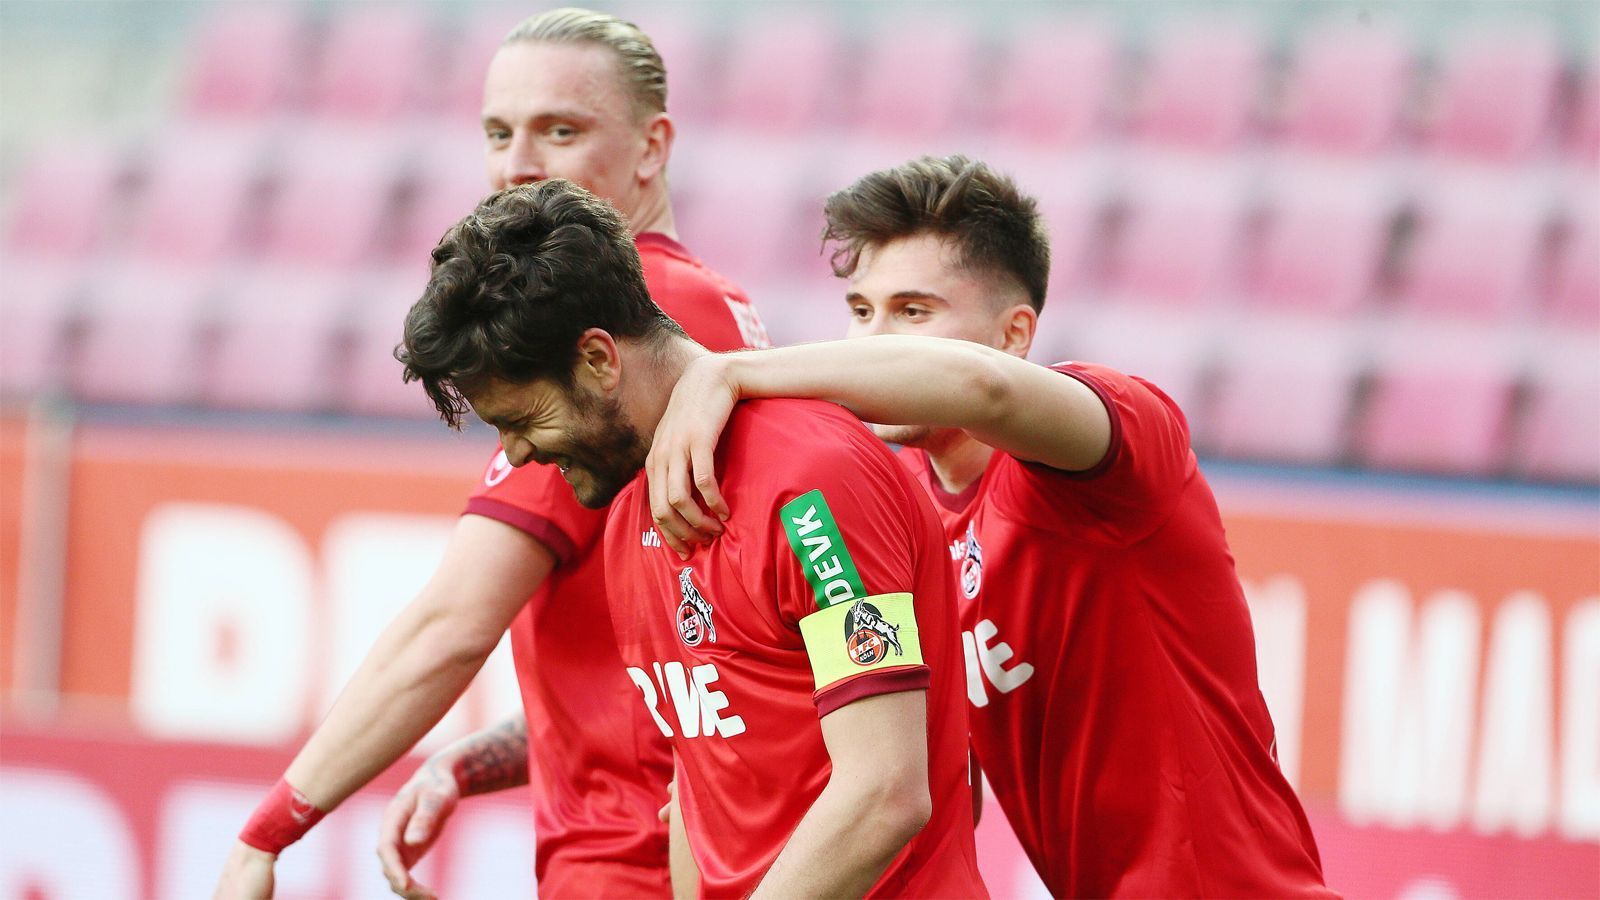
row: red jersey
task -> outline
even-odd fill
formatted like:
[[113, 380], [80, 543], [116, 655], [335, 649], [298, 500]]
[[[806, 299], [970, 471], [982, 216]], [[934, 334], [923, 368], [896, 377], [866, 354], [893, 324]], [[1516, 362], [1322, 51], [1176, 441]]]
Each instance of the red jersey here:
[[941, 490], [920, 450], [900, 454], [938, 500], [962, 611], [973, 746], [998, 801], [1045, 884], [1055, 896], [1325, 896], [1319, 857], [1305, 814], [1276, 764], [1273, 726], [1258, 686], [1252, 625], [1214, 499], [1190, 449], [1187, 425], [1176, 405], [1152, 385], [1102, 367], [1069, 363], [1054, 368], [1090, 386], [1111, 413], [1111, 442], [1104, 460], [1091, 471], [1070, 474], [996, 452], [980, 479], [959, 496]]
[[885, 447], [841, 407], [816, 401], [762, 400], [738, 405], [721, 439], [716, 463], [732, 514], [719, 538], [684, 561], [662, 544], [654, 528], [643, 474], [629, 484], [613, 504], [605, 540], [611, 610], [620, 649], [645, 711], [677, 751], [679, 804], [706, 896], [745, 896], [755, 889], [825, 785], [831, 770], [819, 718], [847, 704], [877, 694], [922, 689], [927, 705], [931, 821], [892, 861], [870, 896], [971, 897], [985, 894], [975, 866], [959, 635], [937, 516], [921, 491]]
[[[537, 840], [536, 871], [541, 896], [669, 896], [666, 826], [658, 821], [672, 767], [670, 749], [634, 696], [634, 689], [620, 662], [605, 603], [605, 569], [600, 546], [607, 512], [583, 508], [555, 466], [509, 467], [502, 451], [497, 452], [465, 510], [520, 528], [550, 550], [558, 564], [514, 621], [509, 633], [529, 732], [529, 762]], [[769, 344], [757, 313], [744, 294], [665, 235], [646, 233], [635, 238], [651, 297], [696, 340], [718, 351]]]

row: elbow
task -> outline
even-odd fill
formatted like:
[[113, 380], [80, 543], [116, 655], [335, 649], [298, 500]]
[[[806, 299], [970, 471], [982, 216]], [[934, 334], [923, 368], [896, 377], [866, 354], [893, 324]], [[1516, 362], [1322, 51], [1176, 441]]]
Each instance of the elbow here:
[[920, 833], [932, 817], [932, 800], [925, 777], [920, 779], [888, 778], [871, 802], [879, 833], [886, 844], [892, 844], [896, 852]]
[[974, 347], [970, 357], [970, 365], [964, 379], [963, 391], [973, 402], [972, 410], [974, 414], [971, 421], [963, 424], [968, 428], [989, 426], [1003, 419], [1013, 407], [1016, 388], [1007, 370], [994, 359]]
[[465, 622], [447, 614], [428, 618], [421, 630], [418, 643], [441, 670], [466, 669], [476, 672], [495, 649], [503, 632], [495, 632], [474, 622]]

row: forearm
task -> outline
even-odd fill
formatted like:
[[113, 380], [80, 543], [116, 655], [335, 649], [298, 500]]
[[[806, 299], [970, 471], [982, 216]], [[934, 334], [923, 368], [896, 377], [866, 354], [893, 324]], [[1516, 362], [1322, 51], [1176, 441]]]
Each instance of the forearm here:
[[845, 406], [863, 420], [883, 424], [970, 428], [981, 427], [992, 418], [1005, 387], [1005, 366], [1020, 361], [990, 348], [966, 341], [896, 335], [878, 336], [724, 355], [729, 378], [741, 399], [798, 397], [827, 400]]
[[322, 722], [288, 768], [285, 778], [319, 809], [331, 810], [402, 756], [438, 722], [462, 694], [493, 648], [491, 643], [466, 641], [452, 630], [447, 619], [413, 607], [405, 611], [384, 632]]
[[834, 777], [807, 812], [752, 897], [758, 898], [863, 897], [924, 823], [913, 811], [907, 811], [894, 796], [883, 796], [869, 785], [842, 784]]
[[525, 717], [519, 714], [494, 726], [472, 734], [450, 745], [430, 759], [429, 765], [442, 765], [454, 779], [464, 797], [504, 790], [529, 784], [528, 737]]

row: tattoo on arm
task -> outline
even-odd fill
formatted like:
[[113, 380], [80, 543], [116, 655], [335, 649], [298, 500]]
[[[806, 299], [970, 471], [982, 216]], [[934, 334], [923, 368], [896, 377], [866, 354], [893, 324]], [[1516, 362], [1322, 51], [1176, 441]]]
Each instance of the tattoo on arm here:
[[526, 785], [529, 781], [528, 754], [528, 739], [525, 721], [518, 717], [466, 739], [465, 744], [452, 769], [462, 796], [471, 796]]

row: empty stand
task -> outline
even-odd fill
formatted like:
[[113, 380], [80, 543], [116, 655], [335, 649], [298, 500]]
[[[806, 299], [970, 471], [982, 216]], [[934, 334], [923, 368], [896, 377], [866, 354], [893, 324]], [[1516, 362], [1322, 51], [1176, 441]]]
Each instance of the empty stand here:
[[1592, 331], [1600, 330], [1600, 199], [1600, 185], [1589, 181], [1581, 182], [1575, 195], [1552, 274], [1552, 291], [1548, 313], [1554, 322]]
[[72, 265], [8, 258], [0, 260], [0, 304], [5, 310], [4, 328], [0, 328], [0, 394], [26, 396], [56, 386], [61, 379], [63, 343], [73, 313], [78, 275]]
[[409, 201], [399, 215], [394, 250], [394, 261], [408, 271], [426, 273], [431, 251], [449, 227], [471, 212], [489, 191], [489, 183], [482, 166], [483, 147], [478, 141], [460, 139], [453, 135], [443, 139], [431, 141], [420, 148], [414, 160]]
[[978, 46], [972, 22], [945, 15], [928, 13], [876, 29], [863, 48], [861, 72], [855, 87], [856, 119], [861, 130], [908, 140], [947, 133], [957, 124], [958, 116], [965, 111], [976, 76]]
[[704, 123], [716, 117], [719, 94], [721, 54], [702, 16], [682, 5], [651, 3], [617, 11], [621, 17], [635, 23], [649, 35], [668, 72], [668, 113], [681, 122]]
[[1172, 310], [1113, 308], [1094, 310], [1070, 307], [1053, 309], [1048, 307], [1041, 319], [1041, 331], [1030, 357], [1046, 365], [1070, 359], [1107, 365], [1155, 384], [1179, 405], [1195, 429], [1207, 418], [1208, 382], [1220, 325], [1213, 317]]
[[[759, 282], [793, 268], [796, 259], [815, 253], [820, 223], [821, 198], [808, 195], [809, 179], [817, 169], [812, 145], [766, 140], [735, 141], [720, 140], [715, 153], [688, 154], [674, 169], [684, 190], [679, 193], [677, 224], [682, 243], [716, 269], [741, 284]], [[816, 227], [803, 227], [801, 223], [815, 220]]]
[[742, 126], [795, 134], [828, 119], [830, 103], [837, 97], [836, 84], [842, 53], [837, 25], [830, 9], [814, 6], [801, 6], [761, 15], [742, 27], [740, 38], [729, 45], [723, 83], [727, 86], [722, 105], [723, 117]]
[[9, 253], [71, 258], [99, 250], [119, 210], [118, 189], [124, 169], [120, 149], [113, 143], [94, 141], [48, 142], [37, 146], [20, 167], [11, 186], [12, 201], [5, 226], [5, 246]]
[[284, 111], [299, 98], [308, 54], [302, 6], [296, 3], [212, 3], [190, 46], [190, 59], [183, 89], [185, 109], [193, 116], [261, 119]]
[[1397, 28], [1341, 21], [1316, 25], [1301, 41], [1292, 60], [1287, 89], [1284, 136], [1290, 145], [1307, 150], [1349, 155], [1373, 153], [1388, 147], [1395, 135], [1407, 97], [1412, 56], [1404, 34]]
[[427, 98], [427, 87], [439, 70], [444, 48], [434, 43], [433, 36], [439, 32], [428, 8], [420, 5], [355, 3], [339, 7], [323, 42], [311, 89], [311, 108], [325, 117], [344, 119], [393, 119], [419, 112]]
[[1532, 378], [1520, 439], [1512, 460], [1515, 473], [1545, 479], [1600, 483], [1600, 356], [1591, 337], [1541, 340], [1539, 359]]
[[420, 297], [425, 280], [375, 274], [357, 286], [351, 337], [340, 380], [341, 407], [347, 411], [382, 416], [426, 419], [437, 415], [419, 383], [403, 383], [403, 368], [392, 354], [402, 337], [405, 317], [411, 305]]
[[74, 358], [72, 384], [76, 396], [93, 401], [171, 404], [195, 402], [200, 386], [203, 329], [207, 323], [209, 285], [206, 279], [192, 271], [132, 263], [98, 272], [88, 294], [85, 331]]
[[1574, 103], [1574, 120], [1569, 131], [1567, 146], [1570, 156], [1581, 165], [1594, 169], [1600, 169], [1600, 47], [1591, 51], [1588, 58], [1588, 71]]
[[997, 77], [989, 94], [993, 99], [990, 111], [998, 125], [1008, 133], [1053, 146], [1077, 145], [1093, 137], [1102, 128], [1119, 69], [1118, 36], [1103, 20], [1081, 17], [1030, 22], [1009, 33], [999, 59]]
[[299, 131], [277, 158], [278, 183], [267, 206], [263, 252], [270, 259], [309, 266], [348, 267], [378, 254], [403, 172], [406, 146], [403, 134], [369, 130], [319, 129]]
[[1123, 217], [1111, 251], [1113, 266], [1112, 294], [1128, 299], [1174, 306], [1198, 306], [1214, 302], [1228, 285], [1238, 261], [1246, 195], [1237, 170], [1214, 164], [1187, 164], [1144, 167], [1128, 180]]
[[480, 118], [486, 73], [489, 65], [504, 38], [518, 23], [517, 13], [496, 7], [481, 14], [468, 17], [459, 27], [443, 51], [444, 60], [439, 81], [435, 87], [438, 111], [450, 130], [475, 131], [474, 125]]
[[220, 261], [238, 249], [247, 234], [259, 194], [263, 148], [258, 133], [244, 128], [183, 128], [167, 133], [144, 154], [145, 179], [131, 219], [129, 250], [140, 259], [171, 264], [206, 265]]
[[1141, 85], [1137, 130], [1146, 140], [1217, 151], [1235, 144], [1243, 137], [1255, 108], [1262, 74], [1263, 54], [1259, 33], [1246, 22], [1231, 19], [1213, 19], [1175, 23], [1164, 28], [1150, 48]]
[[314, 410], [330, 406], [334, 373], [330, 364], [336, 331], [347, 314], [349, 288], [344, 277], [318, 277], [308, 273], [286, 274], [273, 268], [230, 273], [229, 284], [222, 288], [214, 341], [204, 383], [204, 398], [211, 403], [227, 407], [287, 410]]
[[1381, 177], [1364, 167], [1299, 164], [1285, 168], [1274, 181], [1250, 267], [1248, 297], [1259, 306], [1347, 316], [1363, 305], [1374, 287], [1399, 201], [1398, 193]]
[[1221, 454], [1260, 460], [1325, 465], [1343, 461], [1349, 441], [1349, 410], [1360, 362], [1355, 333], [1346, 319], [1255, 318], [1246, 327], [1229, 332], [1208, 421], [1202, 429], [1205, 443]]
[[1405, 267], [1401, 301], [1410, 311], [1483, 319], [1515, 320], [1530, 304], [1535, 284], [1533, 276], [1539, 243], [1547, 223], [1548, 201], [1538, 184], [1522, 178], [1455, 176], [1438, 176], [1417, 200], [1417, 223]]
[[1446, 153], [1502, 162], [1525, 159], [1546, 134], [1560, 69], [1560, 49], [1550, 29], [1531, 23], [1505, 23], [1464, 31], [1447, 51], [1436, 90], [1438, 109], [1432, 135], [1434, 149]]

